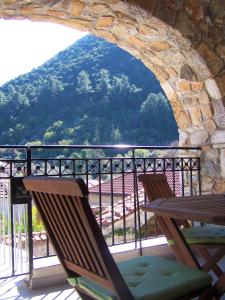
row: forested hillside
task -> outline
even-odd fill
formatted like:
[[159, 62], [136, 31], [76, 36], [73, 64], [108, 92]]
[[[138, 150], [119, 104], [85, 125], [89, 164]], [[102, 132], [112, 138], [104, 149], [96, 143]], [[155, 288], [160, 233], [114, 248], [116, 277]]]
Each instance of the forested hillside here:
[[7, 83], [0, 88], [0, 128], [0, 144], [24, 144], [28, 143], [39, 144], [111, 144], [120, 143], [152, 145], [166, 145], [178, 139], [177, 127], [169, 104], [162, 92], [159, 84], [152, 73], [139, 61], [116, 46], [96, 37], [88, 35], [54, 57], [40, 67]]

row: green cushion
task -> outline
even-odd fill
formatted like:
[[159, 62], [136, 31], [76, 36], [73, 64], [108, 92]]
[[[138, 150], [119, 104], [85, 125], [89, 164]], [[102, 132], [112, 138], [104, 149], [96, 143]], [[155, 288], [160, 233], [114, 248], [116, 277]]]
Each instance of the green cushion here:
[[[194, 226], [189, 228], [185, 228], [181, 230], [188, 244], [224, 244], [225, 246], [225, 227], [219, 226], [209, 226], [205, 225], [207, 226]], [[174, 240], [168, 240], [168, 244], [170, 245], [174, 244]]]
[[[206, 273], [199, 270], [196, 270], [186, 267], [175, 262], [157, 257], [143, 256], [134, 259], [118, 263], [118, 267], [135, 299], [144, 300], [172, 300], [186, 295], [197, 290], [206, 288], [211, 285], [211, 277]], [[100, 300], [113, 300], [117, 299], [113, 293], [103, 288], [91, 281], [83, 277], [79, 277], [77, 278], [70, 278], [68, 279], [71, 285], [82, 288], [95, 297]]]

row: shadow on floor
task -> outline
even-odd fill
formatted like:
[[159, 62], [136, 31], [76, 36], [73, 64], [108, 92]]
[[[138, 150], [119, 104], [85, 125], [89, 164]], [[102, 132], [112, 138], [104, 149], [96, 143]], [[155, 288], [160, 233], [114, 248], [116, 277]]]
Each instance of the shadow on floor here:
[[20, 300], [24, 299], [45, 300], [51, 300], [55, 299], [59, 300], [76, 300], [80, 299], [75, 290], [68, 285], [61, 285], [53, 286], [46, 288], [31, 290], [28, 286], [25, 278], [18, 277], [14, 278], [5, 279], [0, 281], [0, 300]]

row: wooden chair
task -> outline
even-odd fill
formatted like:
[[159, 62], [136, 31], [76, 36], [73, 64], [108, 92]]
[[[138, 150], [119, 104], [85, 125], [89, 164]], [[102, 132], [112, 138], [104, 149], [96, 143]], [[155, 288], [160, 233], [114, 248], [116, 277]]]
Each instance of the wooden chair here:
[[[224, 273], [217, 264], [220, 259], [224, 257], [225, 253], [225, 228], [219, 226], [213, 227], [201, 227], [199, 226], [191, 227], [187, 220], [182, 221], [176, 220], [177, 225], [181, 227], [181, 231], [185, 238], [187, 243], [192, 247], [196, 249], [200, 255], [204, 260], [202, 267], [201, 265], [202, 270], [207, 271], [213, 270], [215, 274], [219, 277]], [[138, 179], [142, 184], [144, 188], [146, 194], [149, 201], [153, 201], [160, 198], [176, 197], [168, 184], [166, 175], [162, 174], [139, 174]], [[168, 244], [172, 247], [176, 247], [173, 242], [173, 240], [168, 240]], [[209, 253], [209, 248], [217, 250], [212, 254]], [[180, 261], [182, 259], [177, 257]]]
[[87, 199], [88, 192], [87, 187], [82, 179], [26, 177], [24, 180], [25, 187], [30, 193], [39, 211], [44, 224], [57, 254], [68, 277], [68, 281], [74, 286], [82, 299], [132, 300], [137, 299], [143, 300], [152, 299], [166, 300], [179, 299], [188, 299], [199, 295], [201, 299], [211, 299], [211, 277], [205, 272], [198, 270], [192, 269], [174, 262], [160, 258], [147, 256], [139, 257], [116, 264], [109, 250], [92, 211]]

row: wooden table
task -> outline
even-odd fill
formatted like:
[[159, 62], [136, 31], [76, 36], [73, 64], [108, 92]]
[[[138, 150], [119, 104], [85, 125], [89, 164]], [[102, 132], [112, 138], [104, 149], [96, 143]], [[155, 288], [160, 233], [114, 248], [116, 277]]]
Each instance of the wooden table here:
[[189, 220], [212, 224], [223, 225], [225, 226], [225, 194], [212, 194], [210, 195], [188, 196], [173, 198], [158, 199], [145, 206], [144, 205], [144, 210], [150, 211], [160, 215], [183, 220]]
[[[191, 267], [202, 269], [195, 255], [187, 243], [182, 234], [180, 229], [177, 224], [176, 220], [188, 220], [225, 226], [225, 194], [212, 194], [210, 195], [192, 196], [188, 196], [173, 198], [166, 198], [158, 199], [142, 207], [146, 211], [154, 212], [161, 228], [168, 240], [174, 240], [175, 242], [171, 247], [177, 259], [182, 263]], [[225, 292], [225, 274], [224, 272], [215, 285], [215, 287], [221, 296]]]

